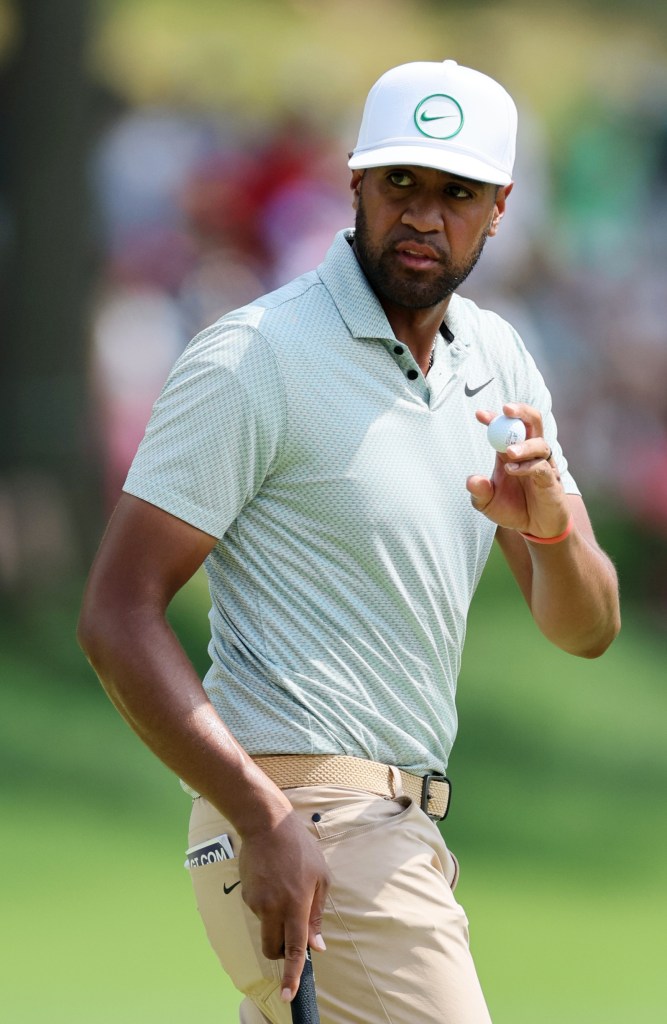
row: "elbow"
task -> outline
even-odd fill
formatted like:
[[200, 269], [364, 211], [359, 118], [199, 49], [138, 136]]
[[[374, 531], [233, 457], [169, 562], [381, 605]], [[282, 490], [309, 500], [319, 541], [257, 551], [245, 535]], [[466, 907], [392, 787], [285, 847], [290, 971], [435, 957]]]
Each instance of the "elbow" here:
[[593, 660], [602, 656], [609, 648], [614, 638], [614, 637], [598, 642], [584, 649], [570, 652], [577, 656], [589, 660]]
[[100, 652], [104, 646], [104, 619], [96, 610], [90, 601], [84, 600], [79, 616], [76, 629], [76, 639], [79, 646], [92, 666], [96, 671], [101, 656]]
[[119, 675], [126, 658], [129, 632], [125, 621], [119, 621], [105, 601], [86, 597], [83, 602], [76, 628], [76, 639], [100, 684], [113, 704], [120, 708], [122, 698], [118, 686]]
[[607, 651], [620, 632], [621, 625], [620, 612], [610, 621], [593, 634], [589, 634], [581, 640], [579, 644], [574, 644], [570, 647], [564, 646], [564, 650], [571, 654], [585, 659], [592, 660], [599, 658]]
[[127, 625], [119, 609], [114, 610], [114, 602], [109, 594], [96, 593], [94, 589], [89, 589], [83, 600], [76, 629], [76, 640], [92, 667], [100, 678], [104, 676], [105, 667], [117, 648], [122, 645], [123, 637], [127, 638]]

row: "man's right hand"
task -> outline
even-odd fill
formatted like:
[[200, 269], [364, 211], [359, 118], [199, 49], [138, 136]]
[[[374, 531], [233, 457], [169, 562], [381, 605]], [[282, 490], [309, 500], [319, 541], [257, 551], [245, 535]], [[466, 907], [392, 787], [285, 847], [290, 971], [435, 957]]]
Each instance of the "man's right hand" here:
[[322, 915], [330, 881], [328, 869], [315, 840], [292, 810], [277, 825], [244, 833], [240, 854], [239, 867], [244, 901], [261, 922], [262, 950], [267, 959], [285, 959], [281, 990], [282, 998], [290, 1002], [297, 992], [308, 946], [319, 951], [326, 949], [321, 932]]

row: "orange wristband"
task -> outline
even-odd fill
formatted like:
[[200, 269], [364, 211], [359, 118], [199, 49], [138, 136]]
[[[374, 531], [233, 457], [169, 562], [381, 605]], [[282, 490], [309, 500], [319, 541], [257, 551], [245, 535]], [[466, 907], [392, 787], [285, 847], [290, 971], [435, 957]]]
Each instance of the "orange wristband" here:
[[565, 529], [561, 534], [556, 536], [547, 538], [539, 537], [525, 533], [520, 533], [523, 538], [534, 543], [551, 545], [552, 544], [556, 544], [564, 540], [571, 533], [574, 528], [574, 520], [572, 514]]

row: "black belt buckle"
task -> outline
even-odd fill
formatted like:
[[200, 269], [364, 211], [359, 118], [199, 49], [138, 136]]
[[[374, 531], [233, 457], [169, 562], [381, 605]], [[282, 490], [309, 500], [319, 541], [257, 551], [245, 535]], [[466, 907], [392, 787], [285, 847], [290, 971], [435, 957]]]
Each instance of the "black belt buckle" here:
[[[421, 810], [435, 820], [444, 820], [448, 815], [451, 799], [451, 783], [447, 776], [437, 773], [428, 773], [422, 777], [421, 803], [420, 804]], [[431, 782], [439, 782], [447, 784], [449, 790], [445, 812], [442, 816], [432, 814], [429, 810], [429, 799], [432, 799], [429, 793]]]

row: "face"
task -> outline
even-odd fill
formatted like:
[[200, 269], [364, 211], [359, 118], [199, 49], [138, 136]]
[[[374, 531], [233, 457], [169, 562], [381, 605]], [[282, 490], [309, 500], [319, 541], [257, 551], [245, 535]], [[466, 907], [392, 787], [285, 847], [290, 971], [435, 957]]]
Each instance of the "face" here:
[[351, 186], [355, 193], [356, 227], [354, 248], [361, 267], [378, 297], [386, 303], [408, 309], [423, 309], [439, 304], [452, 294], [468, 276], [480, 257], [487, 237], [496, 233], [511, 186], [502, 188], [486, 183], [475, 182], [433, 169], [410, 166], [373, 168], [353, 174]]

